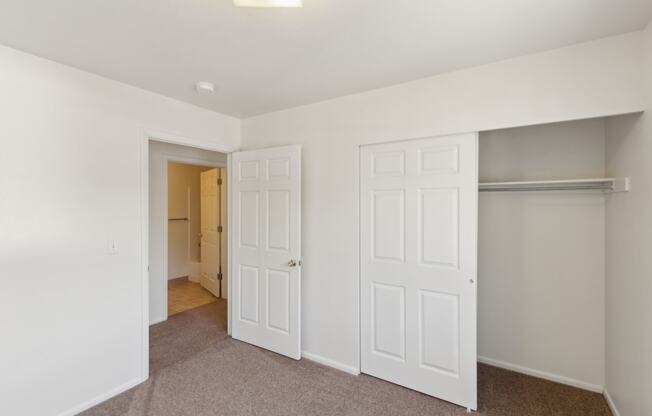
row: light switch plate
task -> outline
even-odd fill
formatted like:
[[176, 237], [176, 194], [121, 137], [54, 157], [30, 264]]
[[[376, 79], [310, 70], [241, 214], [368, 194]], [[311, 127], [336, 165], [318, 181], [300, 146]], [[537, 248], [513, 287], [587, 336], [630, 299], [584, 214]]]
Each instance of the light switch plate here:
[[119, 254], [118, 253], [118, 249], [117, 242], [114, 240], [109, 240], [107, 246], [107, 248], [108, 254], [113, 255]]

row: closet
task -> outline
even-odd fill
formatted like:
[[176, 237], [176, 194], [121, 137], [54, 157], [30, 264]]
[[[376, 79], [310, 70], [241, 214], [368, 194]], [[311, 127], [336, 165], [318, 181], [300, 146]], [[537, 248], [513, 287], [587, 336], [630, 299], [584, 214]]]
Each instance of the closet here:
[[627, 177], [608, 175], [607, 119], [595, 119], [392, 142], [360, 147], [360, 180], [361, 372], [476, 410], [477, 406], [476, 362], [491, 365], [601, 393], [605, 382], [605, 330], [606, 208], [608, 199], [625, 195], [631, 185]]
[[599, 392], [603, 391], [605, 371], [605, 205], [608, 198], [616, 198], [629, 187], [628, 178], [612, 178], [606, 170], [606, 131], [604, 118], [482, 132], [479, 138], [478, 275], [478, 361]]

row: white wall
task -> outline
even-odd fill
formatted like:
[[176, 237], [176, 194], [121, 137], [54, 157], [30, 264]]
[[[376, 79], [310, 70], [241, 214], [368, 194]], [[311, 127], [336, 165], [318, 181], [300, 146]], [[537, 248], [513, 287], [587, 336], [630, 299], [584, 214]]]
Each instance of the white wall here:
[[[148, 265], [141, 252], [142, 209], [141, 168], [141, 142], [144, 129], [192, 138], [208, 144], [238, 148], [240, 121], [0, 46], [0, 370], [0, 414], [41, 416], [73, 413], [96, 401], [142, 380], [143, 358], [143, 299], [141, 273]], [[118, 254], [108, 254], [108, 243], [111, 239], [117, 243]]]
[[[142, 380], [142, 294], [141, 271], [148, 265], [141, 252], [142, 210], [140, 143], [144, 130], [192, 139], [185, 142], [229, 149], [239, 148], [239, 120], [221, 115], [0, 46], [0, 140], [3, 148], [0, 154], [0, 264], [0, 306], [1, 350], [0, 413], [28, 415], [70, 414]], [[641, 111], [650, 100], [641, 93], [643, 36], [635, 33], [515, 59], [244, 120], [243, 141], [248, 148], [294, 143], [304, 144], [303, 222], [305, 263], [304, 270], [303, 315], [304, 349], [345, 365], [357, 366], [357, 250], [355, 225], [356, 151], [358, 144], [469, 131], [476, 131]], [[644, 399], [634, 393], [650, 390], [650, 363], [636, 358], [638, 353], [650, 350], [649, 333], [639, 329], [650, 316], [641, 299], [649, 290], [649, 256], [641, 254], [651, 234], [641, 224], [648, 219], [637, 202], [650, 202], [646, 180], [638, 180], [628, 202], [610, 212], [635, 234], [630, 243], [615, 225], [610, 231], [608, 247], [624, 246], [608, 255], [609, 284], [621, 287], [607, 301], [608, 330], [607, 385], [628, 416], [649, 410], [649, 395]], [[650, 136], [649, 117], [636, 122], [631, 133], [631, 150], [611, 150], [610, 168], [632, 171], [637, 179], [650, 177], [641, 150], [650, 150], [643, 138]], [[633, 376], [637, 389], [628, 388], [622, 373], [638, 364]], [[116, 241], [119, 253], [108, 255], [108, 241]], [[618, 340], [616, 326], [626, 324], [628, 329], [622, 329], [625, 340]], [[631, 266], [632, 253], [639, 253]]]
[[198, 263], [200, 259], [200, 198], [200, 173], [213, 168], [173, 162], [169, 162], [168, 167], [168, 218], [187, 218], [187, 221], [168, 221], [168, 279], [173, 279], [181, 277], [190, 277], [191, 263]]
[[639, 111], [644, 109], [640, 92], [642, 33], [634, 33], [456, 72], [243, 120], [242, 142], [245, 149], [296, 143], [303, 145], [303, 252], [305, 261], [303, 269], [303, 348], [312, 354], [349, 367], [358, 367], [358, 286], [356, 204], [357, 148], [361, 144], [471, 131], [477, 131]]
[[[482, 192], [479, 199], [478, 274], [478, 354], [482, 361], [545, 376], [553, 375], [559, 380], [601, 392], [604, 384], [604, 271], [605, 195], [600, 191], [556, 192]], [[603, 119], [587, 120], [485, 132], [480, 134], [480, 182], [500, 181], [592, 178], [605, 177], [605, 125]]]
[[167, 319], [167, 282], [168, 278], [167, 267], [165, 260], [165, 242], [168, 213], [168, 200], [166, 195], [168, 160], [185, 161], [189, 163], [212, 165], [226, 165], [227, 156], [223, 153], [211, 151], [190, 147], [155, 141], [150, 141], [149, 146], [149, 264], [150, 268], [149, 277], [149, 320], [151, 324], [160, 322]]
[[[629, 176], [632, 181], [632, 190], [625, 194], [616, 194], [609, 197], [606, 206], [607, 221], [606, 242], [606, 389], [621, 416], [652, 415], [652, 207], [652, 116], [649, 112], [643, 115], [612, 118], [607, 121], [607, 171], [608, 175]], [[652, 109], [652, 23], [645, 32], [645, 84], [643, 89], [648, 109]]]

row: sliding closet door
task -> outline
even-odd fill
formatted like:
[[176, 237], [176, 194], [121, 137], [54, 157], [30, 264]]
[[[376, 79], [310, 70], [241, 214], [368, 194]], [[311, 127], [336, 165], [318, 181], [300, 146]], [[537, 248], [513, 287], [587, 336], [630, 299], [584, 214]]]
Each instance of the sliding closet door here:
[[363, 147], [361, 151], [361, 255], [362, 371], [366, 373], [472, 409], [476, 409], [476, 250], [478, 173], [477, 168], [477, 133], [415, 140]]

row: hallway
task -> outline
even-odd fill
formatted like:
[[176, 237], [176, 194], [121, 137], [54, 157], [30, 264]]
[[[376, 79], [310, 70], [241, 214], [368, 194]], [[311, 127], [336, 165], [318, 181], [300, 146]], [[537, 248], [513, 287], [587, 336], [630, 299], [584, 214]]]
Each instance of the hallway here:
[[204, 288], [198, 283], [190, 281], [186, 276], [181, 278], [173, 279], [168, 281], [168, 316], [169, 316], [217, 301], [217, 299], [214, 295]]

